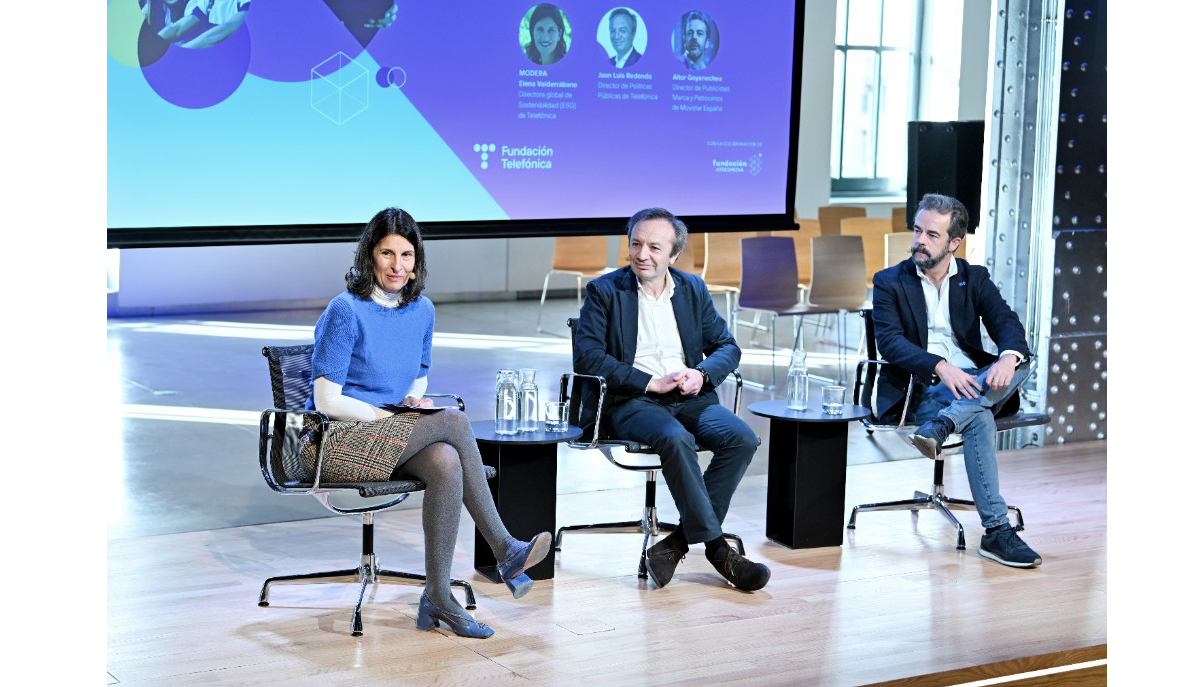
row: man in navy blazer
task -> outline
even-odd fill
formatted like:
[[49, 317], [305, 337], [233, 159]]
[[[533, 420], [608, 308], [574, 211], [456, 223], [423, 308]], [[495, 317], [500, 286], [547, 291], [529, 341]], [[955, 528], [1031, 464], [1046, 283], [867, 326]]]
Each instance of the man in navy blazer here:
[[[725, 322], [719, 317], [701, 278], [670, 268], [685, 246], [688, 231], [684, 223], [663, 208], [648, 208], [637, 213], [627, 222], [630, 265], [590, 281], [576, 330], [573, 365], [576, 372], [604, 377], [610, 394], [602, 411], [604, 428], [615, 436], [648, 444], [660, 454], [665, 479], [681, 517], [680, 527], [646, 551], [646, 567], [653, 581], [661, 588], [667, 585], [690, 544], [705, 542], [707, 560], [736, 587], [750, 592], [764, 587], [771, 575], [767, 567], [740, 556], [722, 537], [722, 524], [734, 492], [757, 448], [757, 438], [747, 424], [719, 403], [715, 389], [737, 367], [741, 353]], [[698, 445], [713, 451], [713, 457], [703, 474], [695, 451]]]
[[613, 10], [609, 16], [610, 38], [612, 47], [616, 53], [609, 59], [612, 65], [619, 68], [630, 68], [643, 56], [632, 46], [637, 32], [637, 22], [632, 12], [626, 8], [620, 7]]
[[[1028, 371], [1025, 363], [1030, 357], [1022, 324], [989, 277], [988, 269], [952, 256], [965, 237], [968, 220], [966, 208], [957, 199], [929, 193], [920, 200], [915, 216], [911, 258], [873, 275], [873, 318], [879, 354], [890, 363], [876, 381], [873, 408], [879, 418], [900, 415], [910, 374], [917, 380], [912, 421], [924, 423], [908, 438], [927, 457], [936, 458], [950, 433], [960, 433], [964, 439], [964, 460], [970, 488], [985, 530], [979, 550], [980, 555], [1013, 567], [1036, 567], [1042, 559], [1019, 538], [1007, 519], [1007, 505], [1000, 494], [995, 443], [994, 411], [1018, 388]], [[982, 323], [1001, 353], [994, 356], [983, 349], [980, 331]]]

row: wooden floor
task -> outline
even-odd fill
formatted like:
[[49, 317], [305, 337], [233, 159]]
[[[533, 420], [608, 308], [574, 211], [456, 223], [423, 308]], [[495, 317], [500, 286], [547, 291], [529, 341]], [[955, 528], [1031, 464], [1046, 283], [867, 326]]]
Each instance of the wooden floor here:
[[[552, 581], [541, 582], [522, 600], [512, 600], [504, 586], [489, 583], [471, 569], [471, 522], [465, 513], [453, 572], [473, 582], [480, 603], [476, 615], [497, 629], [493, 639], [475, 640], [413, 628], [419, 587], [381, 584], [364, 607], [365, 635], [349, 636], [350, 612], [358, 587], [338, 584], [275, 587], [270, 608], [256, 606], [258, 590], [265, 576], [357, 566], [359, 527], [349, 518], [330, 518], [109, 541], [108, 551], [108, 669], [110, 685], [654, 685], [728, 683], [759, 685], [937, 684], [908, 678], [962, 672], [962, 682], [983, 677], [972, 669], [987, 665], [1032, 666], [1036, 656], [1097, 657], [1106, 641], [1106, 443], [1096, 442], [1002, 453], [1003, 494], [1026, 516], [1025, 540], [1043, 556], [1043, 566], [1032, 571], [1007, 568], [978, 556], [979, 518], [963, 512], [969, 549], [956, 552], [954, 532], [935, 512], [864, 513], [842, 547], [792, 551], [763, 538], [765, 476], [749, 477], [741, 484], [725, 526], [744, 537], [750, 558], [768, 563], [774, 575], [765, 590], [747, 595], [726, 585], [697, 549], [684, 560], [669, 587], [659, 590], [635, 576], [641, 536], [622, 534], [568, 534]], [[932, 464], [924, 459], [850, 466], [846, 505], [905, 497], [929, 485]], [[384, 568], [422, 570], [420, 512], [402, 509], [377, 516], [376, 548]], [[633, 517], [642, 503], [641, 488], [560, 495], [560, 524]], [[969, 497], [961, 460], [949, 460], [948, 494]], [[674, 517], [666, 490], [662, 490], [661, 517]], [[300, 498], [274, 495], [264, 487], [263, 498]]]

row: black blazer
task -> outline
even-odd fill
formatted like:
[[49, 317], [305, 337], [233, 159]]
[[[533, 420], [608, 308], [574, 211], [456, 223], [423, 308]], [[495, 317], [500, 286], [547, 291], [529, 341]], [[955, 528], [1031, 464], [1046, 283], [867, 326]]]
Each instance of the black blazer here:
[[[624, 69], [632, 66], [643, 56], [637, 50], [632, 47], [631, 52], [623, 67]], [[617, 66], [617, 55], [610, 58], [611, 65]]]
[[[577, 327], [573, 353], [573, 368], [578, 373], [605, 377], [610, 399], [615, 403], [644, 394], [652, 375], [632, 367], [637, 344], [638, 314], [637, 280], [628, 265], [598, 278], [588, 284]], [[687, 367], [705, 369], [710, 381], [703, 386], [703, 391], [715, 388], [738, 366], [741, 352], [723, 320], [718, 316], [704, 283], [699, 277], [669, 267], [669, 276], [675, 285], [672, 303]]]
[[[890, 363], [876, 381], [872, 408], [878, 418], [899, 413], [909, 375], [914, 374], [919, 385], [937, 385], [940, 381], [933, 371], [943, 357], [927, 352], [928, 334], [926, 305], [921, 282], [912, 258], [908, 258], [898, 264], [878, 272], [873, 277], [873, 322], [878, 351], [881, 357]], [[997, 356], [983, 350], [980, 331], [981, 323], [1001, 351], [1014, 350], [1026, 357], [1030, 355], [1024, 329], [1017, 315], [1005, 302], [985, 267], [970, 264], [956, 257], [958, 271], [949, 284], [949, 309], [952, 329], [957, 343], [978, 368], [996, 362]]]

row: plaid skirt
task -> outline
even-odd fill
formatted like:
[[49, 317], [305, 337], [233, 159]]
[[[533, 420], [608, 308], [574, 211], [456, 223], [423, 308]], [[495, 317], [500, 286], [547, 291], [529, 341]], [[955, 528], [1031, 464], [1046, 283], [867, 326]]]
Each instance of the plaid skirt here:
[[[415, 424], [422, 413], [411, 412], [398, 414], [372, 421], [331, 421], [321, 443], [323, 483], [388, 481], [407, 445]], [[307, 431], [308, 436], [300, 452], [301, 461], [306, 474], [312, 476], [316, 474], [317, 449], [312, 437], [316, 435], [316, 431]], [[317, 425], [306, 419], [308, 429], [315, 429]]]

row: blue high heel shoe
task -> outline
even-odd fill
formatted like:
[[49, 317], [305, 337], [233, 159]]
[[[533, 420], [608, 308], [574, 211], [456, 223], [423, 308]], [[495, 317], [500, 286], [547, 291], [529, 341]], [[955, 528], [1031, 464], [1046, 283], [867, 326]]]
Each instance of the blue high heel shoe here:
[[512, 593], [513, 597], [517, 599], [521, 598], [529, 592], [533, 585], [533, 581], [526, 573], [521, 573], [512, 579], [503, 580]]
[[417, 629], [430, 630], [440, 626], [440, 620], [446, 623], [448, 627], [458, 635], [466, 637], [479, 638], [488, 638], [494, 634], [494, 630], [486, 624], [477, 621], [470, 616], [444, 610], [434, 605], [424, 591], [420, 599], [416, 625]]
[[551, 537], [550, 532], [542, 532], [534, 537], [529, 543], [519, 547], [504, 560], [498, 563], [498, 571], [502, 579], [510, 590], [515, 598], [521, 598], [531, 589], [533, 582], [525, 573], [526, 570], [542, 561], [550, 551]]

